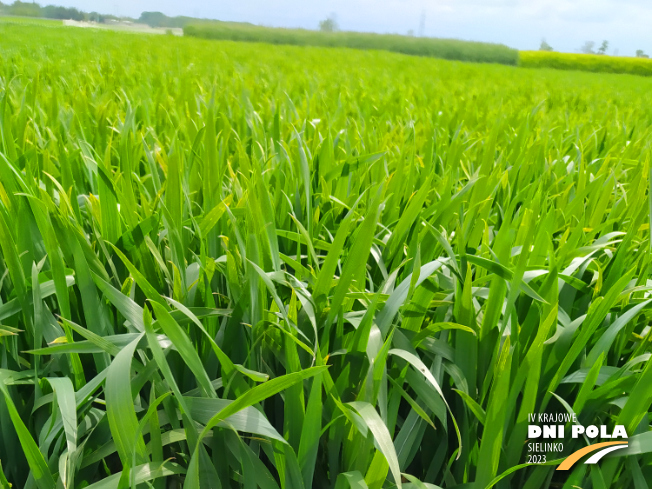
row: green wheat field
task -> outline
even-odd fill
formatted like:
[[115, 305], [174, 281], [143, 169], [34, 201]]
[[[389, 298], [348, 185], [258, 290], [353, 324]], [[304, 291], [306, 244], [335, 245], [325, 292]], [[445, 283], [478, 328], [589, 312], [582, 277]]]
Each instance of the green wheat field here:
[[[445, 61], [376, 51], [239, 43], [0, 22], [0, 488], [53, 489], [168, 488], [323, 489], [648, 488], [652, 477], [652, 330], [651, 173], [652, 137], [652, 80], [643, 77], [544, 70]], [[577, 464], [570, 473], [554, 471], [561, 459], [595, 440], [565, 440], [564, 452], [542, 464], [528, 465], [528, 413], [576, 413], [582, 425], [624, 425], [630, 446], [595, 465]]]

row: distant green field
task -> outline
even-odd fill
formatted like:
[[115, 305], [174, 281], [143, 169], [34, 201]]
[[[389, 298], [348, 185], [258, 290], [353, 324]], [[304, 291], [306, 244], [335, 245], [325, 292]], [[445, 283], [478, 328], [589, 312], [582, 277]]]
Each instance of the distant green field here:
[[[0, 22], [0, 489], [30, 489], [441, 489], [646, 489], [652, 478], [652, 241], [652, 79], [451, 61], [379, 51], [231, 42]], [[563, 450], [532, 463], [527, 420], [532, 413], [576, 414], [581, 425], [624, 426], [630, 445], [595, 464], [578, 463], [568, 472], [554, 470], [562, 458], [602, 439], [563, 437]]]
[[30, 17], [6, 16], [0, 15], [0, 23], [7, 24], [31, 25], [38, 26], [53, 26], [62, 25], [62, 20], [49, 19]]
[[464, 61], [508, 64], [515, 65], [518, 60], [518, 52], [503, 45], [447, 39], [441, 39], [395, 35], [352, 32], [323, 32], [299, 29], [270, 28], [245, 24], [221, 22], [206, 22], [184, 26], [184, 35], [209, 39], [257, 42], [277, 44], [383, 50], [406, 54]]
[[562, 53], [535, 51], [521, 51], [519, 54], [519, 66], [527, 68], [551, 68], [555, 69], [624, 74], [629, 74], [645, 76], [652, 76], [652, 60], [644, 58], [618, 57], [599, 55]]

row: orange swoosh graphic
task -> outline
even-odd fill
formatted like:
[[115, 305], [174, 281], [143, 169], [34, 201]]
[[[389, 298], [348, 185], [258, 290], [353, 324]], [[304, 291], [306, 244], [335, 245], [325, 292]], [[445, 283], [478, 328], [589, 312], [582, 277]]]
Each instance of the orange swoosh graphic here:
[[597, 450], [610, 446], [619, 445], [627, 445], [627, 442], [606, 442], [590, 445], [579, 450], [570, 455], [560, 464], [556, 470], [568, 470], [579, 460], [586, 455]]

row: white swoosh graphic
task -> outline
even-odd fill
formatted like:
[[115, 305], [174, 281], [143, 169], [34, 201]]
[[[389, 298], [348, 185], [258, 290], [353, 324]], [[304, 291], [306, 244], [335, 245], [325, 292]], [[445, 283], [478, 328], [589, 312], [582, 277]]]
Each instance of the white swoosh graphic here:
[[614, 446], [608, 447], [599, 451], [593, 455], [587, 460], [586, 460], [585, 464], [595, 464], [601, 460], [604, 456], [613, 451], [624, 448], [627, 448], [628, 445], [618, 445]]

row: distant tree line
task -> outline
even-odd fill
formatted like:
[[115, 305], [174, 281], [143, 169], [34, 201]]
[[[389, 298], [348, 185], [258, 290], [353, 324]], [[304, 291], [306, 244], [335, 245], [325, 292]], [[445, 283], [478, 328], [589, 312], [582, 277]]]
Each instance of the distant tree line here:
[[513, 65], [518, 64], [518, 51], [503, 45], [447, 39], [408, 36], [393, 34], [380, 34], [344, 31], [338, 29], [335, 19], [331, 15], [330, 22], [320, 24], [319, 30], [272, 28], [232, 22], [201, 22], [189, 24], [184, 27], [184, 36], [197, 37], [207, 39], [227, 40], [245, 42], [257, 42], [285, 45], [332, 47], [381, 50], [413, 55], [476, 62], [499, 63]]
[[160, 12], [143, 12], [139, 18], [135, 19], [127, 17], [118, 17], [113, 15], [101, 14], [97, 12], [85, 12], [77, 9], [53, 5], [41, 6], [37, 3], [27, 2], [17, 0], [10, 4], [5, 4], [0, 1], [0, 15], [8, 15], [26, 17], [34, 17], [65, 20], [87, 21], [92, 22], [105, 23], [112, 20], [128, 20], [141, 23], [146, 24], [152, 27], [167, 28], [182, 28], [190, 22], [198, 22], [196, 18], [180, 16], [176, 17], [169, 17]]
[[[6, 15], [10, 15], [28, 17], [36, 17], [56, 19], [69, 19], [81, 21], [86, 20], [91, 15], [74, 8], [70, 8], [52, 5], [48, 5], [42, 8], [38, 3], [24, 2], [17, 0], [8, 6], [0, 2], [0, 13]], [[92, 13], [98, 15], [100, 14]]]
[[183, 16], [169, 17], [161, 12], [142, 12], [138, 20], [139, 23], [146, 24], [152, 27], [169, 28], [182, 28], [190, 22], [197, 22], [199, 19]]
[[591, 41], [586, 41], [582, 47], [580, 48], [580, 52], [584, 54], [591, 54], [606, 55], [607, 50], [609, 46], [609, 42], [605, 39], [598, 50], [594, 50], [595, 42]]
[[[589, 54], [606, 55], [609, 47], [609, 41], [604, 40], [600, 46], [597, 50], [594, 50], [596, 43], [592, 41], [587, 41], [579, 48], [579, 52], [583, 54]], [[539, 51], [544, 51], [551, 52], [555, 50], [547, 43], [545, 39], [542, 39], [539, 49]], [[639, 49], [636, 52], [635, 56], [639, 58], [650, 58], [643, 50]], [[614, 56], [618, 56], [618, 50], [615, 50]]]

